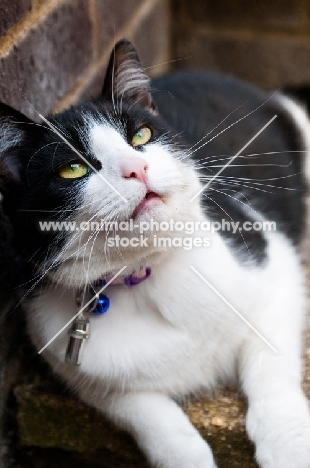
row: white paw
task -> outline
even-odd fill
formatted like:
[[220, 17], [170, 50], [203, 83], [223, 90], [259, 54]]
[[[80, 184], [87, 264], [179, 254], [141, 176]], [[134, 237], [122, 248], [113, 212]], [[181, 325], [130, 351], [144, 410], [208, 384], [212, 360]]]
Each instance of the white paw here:
[[265, 431], [265, 435], [261, 440], [256, 442], [256, 455], [260, 468], [310, 468], [310, 420], [307, 418], [296, 418], [290, 421], [277, 421], [277, 427]]
[[155, 468], [217, 468], [211, 451], [209, 447], [202, 439], [190, 437], [188, 438], [184, 438], [181, 445], [175, 446], [170, 448], [161, 461], [154, 464]]

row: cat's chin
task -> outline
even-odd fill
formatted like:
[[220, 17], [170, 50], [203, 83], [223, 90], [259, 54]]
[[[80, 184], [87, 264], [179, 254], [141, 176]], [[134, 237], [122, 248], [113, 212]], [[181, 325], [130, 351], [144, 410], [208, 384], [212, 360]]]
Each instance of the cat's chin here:
[[142, 214], [147, 214], [149, 215], [151, 211], [155, 208], [157, 208], [164, 203], [165, 203], [165, 198], [161, 196], [154, 192], [149, 191], [146, 195], [145, 198], [141, 201], [135, 209], [131, 217], [135, 220], [139, 220]]

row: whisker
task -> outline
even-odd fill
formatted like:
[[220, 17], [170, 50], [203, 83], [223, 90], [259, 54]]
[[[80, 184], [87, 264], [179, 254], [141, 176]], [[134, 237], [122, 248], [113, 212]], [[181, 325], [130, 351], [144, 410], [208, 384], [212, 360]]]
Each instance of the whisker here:
[[191, 155], [198, 151], [216, 138], [222, 134], [230, 128], [231, 128], [248, 117], [254, 113], [262, 107], [267, 104], [267, 102], [273, 98], [278, 92], [279, 91], [276, 91], [260, 105], [253, 110], [230, 125], [217, 134], [190, 153]]
[[[234, 220], [220, 204], [219, 204], [209, 196], [205, 194], [203, 194], [205, 197], [209, 199], [214, 203], [229, 217], [232, 222], [234, 222]], [[250, 257], [252, 258], [252, 255], [248, 246], [241, 231], [239, 229], [237, 230], [240, 235], [247, 250]]]
[[[274, 167], [279, 167], [286, 168], [292, 165], [292, 161], [288, 164], [283, 165], [277, 164], [268, 163], [264, 164], [260, 163], [261, 164], [230, 164], [230, 167], [265, 167], [269, 166]], [[224, 167], [223, 165], [208, 165], [208, 168], [219, 168]]]
[[247, 101], [245, 101], [245, 102], [232, 111], [224, 118], [210, 131], [203, 137], [199, 140], [193, 145], [189, 148], [189, 152], [190, 151], [194, 148], [202, 141], [206, 138], [212, 133], [234, 113], [237, 111], [247, 103]]
[[273, 121], [277, 118], [277, 115], [274, 115], [253, 137], [230, 159], [226, 164], [226, 165], [221, 168], [206, 185], [199, 190], [189, 201], [191, 203], [196, 197], [200, 195], [203, 190], [207, 188], [225, 169], [227, 167], [249, 146]]
[[[265, 190], [261, 188], [257, 187], [253, 187], [245, 183], [241, 183], [237, 181], [225, 181], [221, 184], [224, 185], [228, 184], [240, 187], [247, 188], [249, 189], [258, 191], [266, 193], [274, 194], [275, 193], [268, 190]], [[241, 192], [239, 191], [239, 193], [243, 193]]]
[[227, 196], [227, 197], [231, 198], [235, 200], [244, 206], [248, 209], [254, 212], [257, 217], [263, 220], [263, 217], [255, 210], [250, 206], [243, 202], [237, 198], [222, 191], [214, 188], [210, 188], [210, 190], [212, 190], [216, 192], [220, 193]]
[[[257, 157], [265, 155], [285, 154], [296, 153], [307, 153], [307, 151], [301, 150], [287, 150], [285, 151], [274, 151], [258, 153], [253, 153], [239, 156], [240, 159], [244, 158], [244, 159]], [[214, 158], [214, 159], [215, 160], [210, 162], [224, 161], [232, 157], [232, 155], [226, 155], [220, 154], [222, 155], [215, 155], [207, 156], [203, 158], [193, 160], [196, 162], [205, 161], [203, 160]], [[204, 163], [201, 164], [208, 164], [208, 162]], [[222, 158], [223, 159], [218, 159], [218, 158]]]

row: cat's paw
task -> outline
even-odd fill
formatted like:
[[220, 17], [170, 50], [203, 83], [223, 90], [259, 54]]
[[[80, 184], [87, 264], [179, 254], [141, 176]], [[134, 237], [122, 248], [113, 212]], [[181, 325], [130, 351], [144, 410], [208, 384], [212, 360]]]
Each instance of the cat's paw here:
[[191, 436], [188, 440], [183, 440], [183, 443], [177, 447], [171, 447], [165, 455], [163, 459], [153, 465], [157, 468], [217, 468], [211, 451], [208, 445], [201, 439], [194, 440]]
[[291, 468], [295, 467], [302, 468], [310, 468], [310, 431], [306, 435], [295, 437], [295, 436], [289, 441], [285, 440], [278, 448], [267, 446], [265, 444], [257, 450], [257, 460], [262, 468]]
[[307, 418], [296, 418], [290, 421], [285, 421], [279, 422], [279, 425], [271, 430], [267, 431], [265, 436], [256, 445], [256, 458], [261, 468], [310, 468], [310, 420]]

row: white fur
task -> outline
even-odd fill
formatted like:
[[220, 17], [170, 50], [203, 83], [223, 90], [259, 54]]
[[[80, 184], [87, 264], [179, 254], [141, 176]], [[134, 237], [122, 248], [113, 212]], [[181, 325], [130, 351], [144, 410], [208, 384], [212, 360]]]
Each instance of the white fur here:
[[279, 93], [277, 96], [277, 100], [287, 114], [289, 118], [293, 120], [299, 133], [301, 147], [305, 149], [305, 154], [303, 158], [304, 163], [303, 168], [303, 172], [306, 178], [307, 186], [307, 192], [305, 199], [307, 210], [307, 228], [303, 239], [302, 246], [303, 255], [307, 261], [309, 259], [310, 245], [310, 169], [310, 121], [305, 107], [296, 102], [292, 99]]
[[286, 112], [288, 116], [294, 123], [300, 135], [300, 139], [301, 147], [305, 149], [306, 153], [304, 160], [304, 172], [309, 179], [310, 177], [310, 123], [305, 107], [296, 102], [291, 98], [282, 94], [277, 94], [276, 99]]
[[8, 123], [4, 122], [1, 122], [0, 129], [0, 154], [5, 152], [10, 148], [18, 145], [22, 140], [23, 136], [23, 132], [20, 130], [15, 128], [11, 125]]
[[[66, 331], [58, 336], [43, 353], [54, 369], [85, 402], [97, 408], [122, 427], [131, 432], [154, 466], [164, 468], [216, 468], [210, 449], [174, 401], [191, 393], [214, 388], [219, 381], [235, 379], [238, 371], [241, 384], [249, 400], [247, 423], [248, 433], [256, 445], [257, 458], [262, 468], [310, 468], [310, 421], [308, 404], [301, 390], [301, 336], [305, 321], [306, 306], [304, 276], [297, 253], [288, 240], [278, 232], [266, 233], [268, 260], [260, 266], [240, 264], [219, 234], [210, 235], [210, 248], [176, 249], [165, 252], [153, 250], [149, 252], [142, 249], [108, 253], [104, 248], [104, 232], [89, 242], [81, 253], [76, 255], [75, 263], [65, 262], [57, 279], [59, 285], [45, 288], [40, 296], [28, 303], [28, 327], [33, 341], [39, 350], [78, 312], [75, 300], [76, 288], [86, 277], [92, 281], [108, 271], [116, 271], [126, 262], [129, 271], [140, 263], [151, 265], [152, 273], [149, 279], [132, 289], [122, 285], [111, 286], [105, 291], [112, 305], [104, 316], [91, 316], [91, 338], [86, 342], [81, 367], [69, 367], [64, 362], [68, 337]], [[90, 145], [97, 158], [103, 162], [102, 174], [130, 201], [125, 205], [96, 174], [90, 177], [84, 188], [84, 199], [77, 219], [88, 219], [96, 215], [102, 218], [114, 209], [119, 219], [126, 219], [145, 195], [145, 187], [139, 181], [121, 179], [119, 171], [122, 158], [141, 157], [149, 163], [149, 186], [166, 198], [161, 206], [142, 218], [189, 220], [204, 219], [199, 204], [188, 202], [200, 187], [191, 167], [170, 156], [168, 149], [157, 143], [146, 145], [140, 156], [112, 126], [96, 125], [91, 130]], [[276, 355], [189, 267], [194, 267], [278, 350]], [[63, 255], [73, 254], [81, 241], [80, 236], [71, 237]], [[193, 236], [205, 237], [205, 232], [195, 232]]]
[[[0, 156], [4, 154], [11, 148], [19, 145], [23, 138], [23, 131], [19, 129], [15, 128], [3, 119], [0, 119]], [[16, 179], [20, 178], [19, 177], [19, 163], [17, 160], [13, 160], [8, 154], [5, 159], [1, 162], [6, 166], [8, 171], [10, 171], [12, 177]], [[11, 159], [9, 165], [8, 163], [7, 158]]]

